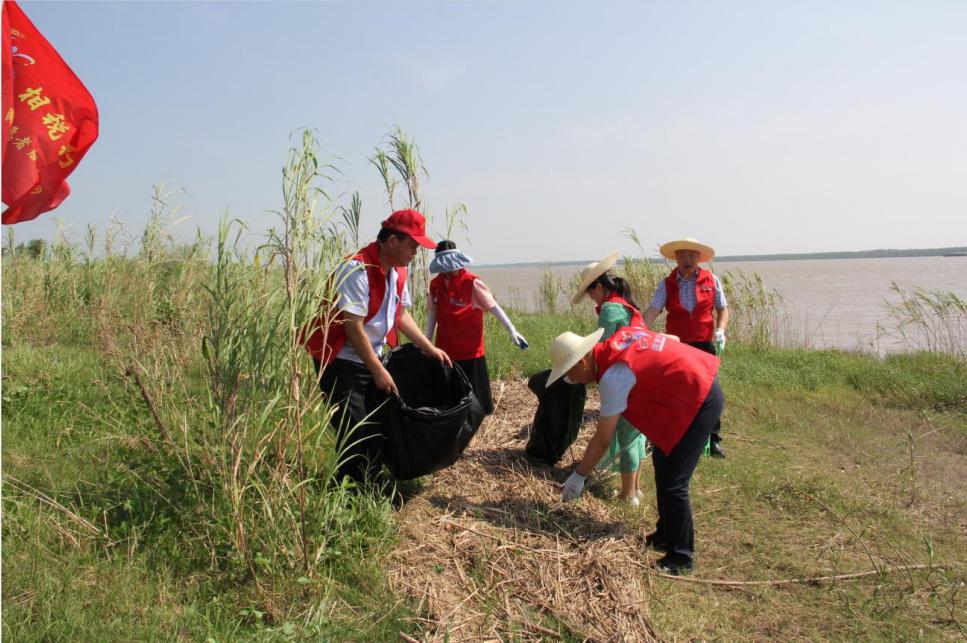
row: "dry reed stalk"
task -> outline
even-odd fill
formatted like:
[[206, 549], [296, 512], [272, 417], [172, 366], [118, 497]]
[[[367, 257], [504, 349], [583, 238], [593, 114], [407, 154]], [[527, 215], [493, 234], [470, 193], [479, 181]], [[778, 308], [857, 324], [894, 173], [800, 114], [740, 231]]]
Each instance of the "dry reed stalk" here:
[[902, 565], [891, 567], [885, 567], [870, 571], [835, 575], [767, 580], [745, 581], [694, 578], [685, 576], [673, 576], [659, 573], [655, 575], [685, 582], [727, 587], [758, 586], [775, 586], [797, 584], [820, 584], [825, 582], [857, 580], [863, 578], [880, 575], [896, 571], [910, 571], [930, 569], [942, 569], [961, 566], [955, 563], [933, 563], [929, 564], [920, 564]]
[[[641, 559], [645, 557], [644, 536], [613, 518], [607, 504], [589, 492], [580, 503], [564, 506], [558, 500], [568, 461], [554, 470], [525, 460], [523, 452], [536, 402], [522, 379], [503, 382], [500, 410], [487, 420], [461, 460], [449, 469], [437, 473], [398, 515], [404, 537], [391, 558], [390, 578], [395, 588], [421, 605], [421, 641], [486, 639], [536, 641], [561, 634], [548, 625], [560, 624], [574, 634], [591, 641], [658, 641], [644, 610], [648, 595]], [[585, 427], [577, 447], [579, 452], [589, 436], [590, 427]]]

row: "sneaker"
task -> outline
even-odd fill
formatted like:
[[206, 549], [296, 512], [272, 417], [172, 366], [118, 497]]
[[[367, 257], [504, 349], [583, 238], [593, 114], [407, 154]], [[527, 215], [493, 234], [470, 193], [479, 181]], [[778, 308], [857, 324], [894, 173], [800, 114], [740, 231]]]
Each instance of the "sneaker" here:
[[631, 496], [633, 497], [623, 499], [626, 503], [635, 508], [639, 507], [640, 503], [638, 496]]
[[653, 532], [645, 536], [645, 543], [647, 547], [660, 551], [667, 551], [668, 546], [665, 542], [657, 540], [657, 532]]
[[719, 441], [712, 441], [709, 446], [709, 452], [711, 457], [720, 458], [725, 458], [726, 456], [725, 452], [721, 445]]
[[665, 556], [656, 563], [656, 566], [659, 571], [671, 575], [676, 576], [685, 575], [691, 573], [693, 566], [692, 561], [679, 561], [671, 560], [669, 556]]

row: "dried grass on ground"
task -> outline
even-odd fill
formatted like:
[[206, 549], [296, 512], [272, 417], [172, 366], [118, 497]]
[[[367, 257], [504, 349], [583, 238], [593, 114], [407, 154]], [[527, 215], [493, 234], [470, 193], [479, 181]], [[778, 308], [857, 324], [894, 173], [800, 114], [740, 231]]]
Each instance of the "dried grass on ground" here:
[[[400, 515], [403, 537], [391, 560], [391, 582], [397, 592], [415, 600], [423, 640], [536, 640], [566, 636], [597, 641], [649, 641], [658, 639], [650, 624], [646, 585], [654, 553], [644, 547], [644, 531], [634, 531], [613, 515], [615, 509], [590, 492], [579, 503], [566, 505], [559, 502], [560, 488], [574, 455], [582, 453], [593, 417], [587, 415], [585, 429], [569, 455], [554, 469], [527, 461], [523, 453], [537, 401], [521, 379], [509, 379], [500, 384], [495, 415], [489, 417], [459, 462], [434, 476], [406, 505]], [[597, 408], [597, 401], [589, 398], [588, 409]]]

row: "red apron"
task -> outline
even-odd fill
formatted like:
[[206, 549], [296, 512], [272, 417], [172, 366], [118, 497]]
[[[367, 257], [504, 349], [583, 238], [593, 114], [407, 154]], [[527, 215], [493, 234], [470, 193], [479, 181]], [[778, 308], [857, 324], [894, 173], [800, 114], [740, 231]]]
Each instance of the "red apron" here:
[[454, 360], [466, 360], [478, 358], [485, 354], [484, 335], [484, 311], [473, 306], [473, 287], [477, 276], [462, 268], [454, 275], [440, 274], [432, 280], [429, 287], [431, 300], [436, 306], [437, 329], [436, 334], [436, 346], [443, 350]]
[[[311, 325], [311, 332], [305, 340], [305, 347], [314, 358], [326, 364], [332, 362], [345, 345], [346, 341], [345, 329], [341, 320], [337, 318], [328, 328], [324, 327], [325, 322], [324, 318], [319, 318]], [[366, 271], [369, 287], [369, 299], [365, 323], [373, 318], [381, 308], [386, 292], [388, 273], [381, 268], [379, 260], [379, 242], [372, 242], [351, 258], [363, 263]], [[403, 311], [402, 296], [407, 277], [407, 270], [403, 268], [394, 268], [397, 274], [396, 293], [400, 301], [391, 327], [386, 335], [394, 335]]]
[[628, 326], [617, 330], [608, 340], [595, 346], [594, 354], [599, 380], [609, 367], [618, 362], [626, 363], [636, 377], [636, 383], [629, 393], [627, 408], [621, 415], [642, 433], [666, 455], [670, 453], [686, 431], [707, 396], [716, 376], [720, 361], [717, 357], [682, 343], [644, 329]]
[[695, 285], [695, 295], [696, 301], [694, 309], [690, 312], [682, 307], [677, 279], [679, 270], [675, 268], [665, 280], [667, 298], [666, 307], [668, 312], [666, 327], [668, 333], [677, 336], [684, 342], [707, 342], [713, 339], [715, 326], [712, 314], [715, 296], [715, 281], [712, 272], [698, 268]]

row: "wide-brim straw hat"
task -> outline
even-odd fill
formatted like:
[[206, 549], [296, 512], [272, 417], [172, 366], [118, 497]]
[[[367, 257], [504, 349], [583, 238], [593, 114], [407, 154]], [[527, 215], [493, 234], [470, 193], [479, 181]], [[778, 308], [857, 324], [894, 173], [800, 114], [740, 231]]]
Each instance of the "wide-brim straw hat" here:
[[682, 239], [668, 242], [660, 247], [660, 252], [662, 256], [671, 260], [676, 260], [675, 252], [679, 250], [692, 250], [699, 253], [699, 263], [710, 262], [715, 257], [715, 250], [710, 246], [703, 244], [692, 238], [684, 238]]
[[593, 281], [615, 266], [619, 257], [619, 252], [614, 252], [598, 262], [589, 263], [586, 267], [581, 270], [580, 277], [581, 280], [576, 293], [571, 300], [572, 305], [577, 305], [587, 294], [586, 290]]
[[556, 337], [549, 350], [551, 358], [552, 368], [547, 380], [546, 387], [550, 385], [562, 376], [590, 352], [604, 334], [604, 328], [599, 328], [587, 336], [583, 337], [569, 331]]

